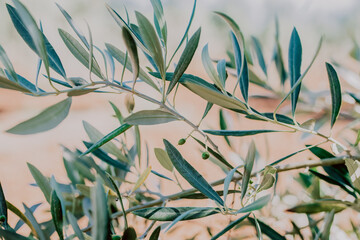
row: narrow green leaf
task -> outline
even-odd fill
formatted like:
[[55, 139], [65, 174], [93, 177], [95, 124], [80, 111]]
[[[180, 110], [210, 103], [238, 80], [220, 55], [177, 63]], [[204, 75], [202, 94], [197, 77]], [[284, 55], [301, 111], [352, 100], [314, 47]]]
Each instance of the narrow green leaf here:
[[133, 83], [135, 86], [135, 83], [139, 75], [139, 59], [136, 45], [135, 41], [130, 33], [127, 29], [128, 28], [123, 27], [122, 29], [122, 33], [123, 39], [125, 43], [126, 48], [130, 56], [131, 64], [133, 72]]
[[171, 172], [172, 172], [174, 166], [173, 165], [166, 151], [160, 148], [155, 148], [154, 151], [156, 157], [160, 164], [166, 169]]
[[[205, 199], [209, 198], [205, 195], [201, 193], [194, 193], [190, 194], [184, 195], [181, 197], [184, 199]], [[228, 190], [228, 195], [230, 194], [234, 194], [242, 192], [239, 190]], [[224, 191], [216, 191], [219, 196], [223, 196], [224, 195]]]
[[[126, 54], [114, 46], [110, 44], [106, 43], [106, 47], [109, 52], [120, 64], [125, 65], [126, 68], [131, 72], [133, 72], [131, 64], [129, 62], [125, 61], [126, 59]], [[139, 79], [151, 86], [158, 91], [159, 91], [159, 89], [153, 81], [142, 68], [139, 68]]]
[[149, 175], [151, 171], [151, 166], [150, 166], [146, 168], [141, 174], [138, 179], [135, 183], [131, 191], [131, 193], [138, 189], [145, 181]]
[[313, 202], [309, 203], [300, 204], [292, 208], [287, 210], [288, 211], [290, 212], [303, 213], [311, 214], [330, 211], [334, 209], [337, 212], [341, 211], [347, 208], [348, 204], [345, 202], [338, 200], [325, 199], [323, 200], [317, 200]]
[[[323, 39], [322, 37], [320, 40], [314, 56], [311, 61], [309, 65], [300, 77], [292, 84], [291, 85], [291, 89], [281, 101], [277, 107], [276, 109], [278, 109], [280, 106], [290, 95], [295, 96], [298, 96], [298, 94], [296, 95], [297, 94], [292, 95], [292, 93], [297, 92], [298, 86], [300, 86], [302, 81], [310, 69], [316, 58], [321, 48], [321, 47]], [[295, 112], [294, 104], [292, 104], [292, 111]], [[295, 97], [293, 98], [292, 96], [292, 103], [295, 99]], [[297, 64], [295, 63], [294, 63], [295, 65]], [[295, 74], [294, 77], [296, 77]], [[298, 62], [297, 63], [298, 65]], [[297, 98], [296, 99], [297, 101]], [[295, 106], [296, 108], [296, 105]]]
[[158, 240], [160, 235], [161, 230], [161, 226], [158, 226], [152, 233], [149, 239], [150, 240]]
[[194, 187], [214, 201], [223, 206], [224, 204], [223, 200], [220, 197], [210, 185], [192, 166], [182, 157], [180, 153], [171, 143], [164, 139], [164, 143], [166, 148], [166, 150], [174, 166], [181, 175]]
[[32, 224], [29, 220], [17, 207], [10, 203], [11, 202], [6, 201], [7, 206], [8, 210], [9, 210], [15, 214], [17, 216], [27, 225], [28, 225], [32, 233], [36, 236], [36, 232]]
[[116, 22], [120, 27], [126, 27], [127, 29], [130, 33], [134, 39], [137, 43], [138, 45], [146, 54], [150, 54], [149, 50], [145, 47], [143, 43], [139, 38], [137, 34], [131, 28], [118, 13], [107, 4], [106, 5], [106, 6], [109, 12]]
[[33, 226], [36, 232], [37, 236], [39, 239], [40, 240], [47, 240], [47, 237], [46, 239], [45, 234], [41, 228], [40, 224], [38, 223], [33, 214], [31, 210], [24, 204], [23, 205], [23, 206], [25, 210], [25, 215], [29, 220]]
[[185, 212], [180, 215], [175, 219], [174, 219], [170, 225], [168, 225], [164, 232], [166, 233], [167, 232], [172, 228], [175, 224], [184, 219], [190, 214], [193, 212], [197, 212], [200, 210], [197, 208], [193, 208], [195, 209], [191, 209]]
[[[300, 39], [297, 31], [294, 27], [291, 37], [289, 47], [289, 51], [288, 60], [290, 79], [290, 83], [291, 87], [293, 87], [301, 76], [301, 70], [302, 52], [302, 48]], [[291, 95], [292, 111], [292, 115], [294, 116], [297, 103], [301, 87], [301, 83], [299, 83], [292, 94]]]
[[278, 20], [276, 17], [275, 26], [276, 31], [275, 38], [275, 45], [274, 50], [273, 59], [275, 62], [276, 67], [280, 80], [281, 85], [284, 86], [285, 82], [287, 78], [287, 73], [285, 69], [284, 64], [282, 53], [282, 51], [279, 39], [279, 27]]
[[158, 109], [159, 110], [145, 110], [139, 111], [130, 115], [130, 116], [124, 119], [124, 120], [127, 124], [138, 125], [153, 125], [167, 123], [173, 121], [180, 120], [178, 117], [166, 111]]
[[230, 184], [232, 180], [234, 174], [238, 168], [243, 166], [244, 165], [240, 165], [234, 168], [230, 171], [228, 172], [226, 177], [225, 178], [224, 182], [224, 186], [223, 197], [225, 203], [226, 201], [226, 200]]
[[[286, 240], [286, 238], [282, 236], [277, 232], [269, 226], [263, 222], [259, 220], [257, 220], [259, 225], [262, 232], [263, 233], [269, 237], [270, 239], [275, 240]], [[248, 217], [249, 222], [253, 225], [256, 226], [256, 224], [254, 218]]]
[[342, 100], [341, 88], [339, 80], [336, 72], [332, 65], [328, 63], [326, 63], [326, 65], [330, 87], [332, 103], [331, 125], [332, 128], [339, 114]]
[[64, 239], [63, 230], [63, 217], [61, 203], [59, 198], [55, 190], [53, 190], [51, 194], [51, 201], [50, 199], [51, 210], [52, 220], [55, 226], [55, 229], [58, 234], [59, 238], [62, 240]]
[[230, 230], [240, 223], [250, 215], [248, 214], [247, 214], [232, 222], [221, 231], [211, 238], [211, 240], [213, 240], [217, 239]]
[[330, 232], [331, 226], [333, 222], [335, 213], [335, 211], [334, 209], [326, 215], [324, 221], [323, 229], [321, 233], [320, 239], [323, 240], [329, 240], [330, 238]]
[[201, 208], [195, 207], [149, 207], [151, 208], [147, 208], [133, 211], [132, 213], [136, 215], [137, 216], [142, 217], [146, 219], [160, 221], [173, 221], [179, 216], [185, 212], [189, 212], [188, 211], [193, 209], [197, 209], [197, 211], [192, 212], [182, 219], [182, 221], [196, 219], [220, 213], [220, 210], [217, 208], [205, 207]]
[[154, 28], [150, 22], [145, 16], [138, 12], [135, 12], [140, 31], [141, 37], [150, 53], [150, 55], [154, 60], [158, 68], [161, 75], [165, 77], [165, 69], [164, 62], [161, 45], [157, 36]]
[[258, 62], [262, 70], [267, 77], [267, 69], [264, 58], [261, 45], [259, 40], [255, 37], [253, 36], [251, 37], [252, 41], [257, 57]]
[[201, 32], [201, 28], [199, 28], [190, 39], [187, 44], [184, 51], [183, 52], [176, 67], [170, 83], [167, 90], [167, 94], [169, 94], [173, 88], [174, 88], [181, 77], [186, 70], [190, 63], [198, 46], [199, 41]]
[[249, 181], [250, 179], [253, 166], [255, 158], [256, 150], [254, 142], [252, 141], [249, 147], [247, 155], [245, 160], [244, 173], [242, 181], [241, 190], [242, 191], [241, 195], [241, 199], [243, 199], [246, 194], [248, 186]]
[[24, 236], [18, 234], [12, 231], [8, 230], [7, 230], [0, 228], [0, 237], [2, 237], [7, 240], [31, 240], [31, 239]]
[[228, 75], [226, 71], [226, 60], [224, 59], [220, 59], [222, 60], [218, 61], [217, 66], [217, 71], [221, 82], [224, 87], [225, 87], [225, 83], [228, 76]]
[[215, 68], [209, 55], [208, 46], [208, 44], [206, 44], [203, 49], [202, 52], [202, 62], [205, 70], [212, 81], [217, 87], [223, 91], [224, 91], [224, 87], [217, 73]]
[[345, 159], [345, 163], [350, 175], [351, 180], [354, 185], [355, 188], [359, 190], [360, 190], [360, 162], [357, 160], [349, 159]]
[[261, 229], [256, 217], [255, 216], [253, 213], [254, 218], [256, 231], [258, 236], [258, 240], [263, 240]]
[[[125, 123], [108, 134], [103, 137], [86, 150], [82, 155], [85, 155], [94, 151], [98, 149], [116, 137], [123, 133], [127, 130], [133, 126], [126, 123]], [[84, 125], [85, 129], [88, 129], [87, 132], [89, 131], [90, 132], [91, 131], [89, 126], [84, 122]], [[95, 136], [93, 137], [88, 136], [92, 139], [91, 140], [95, 139]], [[111, 145], [110, 148], [113, 148]], [[89, 133], [87, 134], [90, 135]], [[85, 126], [86, 124], [86, 128]], [[123, 159], [122, 157], [121, 159]]]
[[17, 82], [18, 81], [17, 76], [17, 75], [11, 62], [2, 46], [0, 44], [0, 59], [6, 70], [8, 70], [13, 79]]
[[238, 214], [239, 213], [243, 213], [255, 211], [260, 209], [267, 205], [271, 198], [271, 195], [267, 195], [258, 199], [252, 203], [242, 208], [235, 212]]
[[27, 163], [29, 169], [36, 183], [43, 193], [48, 203], [50, 203], [50, 200], [52, 189], [50, 185], [49, 181], [36, 167], [29, 163]]
[[73, 214], [69, 211], [67, 211], [67, 218], [72, 227], [75, 234], [79, 239], [80, 240], [85, 240], [85, 238], [77, 222], [77, 220]]
[[93, 239], [100, 240], [105, 240], [109, 239], [110, 233], [110, 220], [109, 216], [107, 200], [104, 188], [100, 178], [98, 177], [97, 176], [95, 188], [91, 191], [92, 206], [93, 218], [94, 222], [92, 234]]
[[129, 161], [123, 154], [120, 149], [114, 143], [109, 141], [111, 140], [125, 131], [131, 127], [130, 125], [124, 124], [122, 125], [105, 136], [98, 130], [86, 121], [83, 121], [83, 126], [91, 141], [91, 142], [95, 142], [94, 146], [89, 148], [86, 152], [81, 155], [84, 155], [99, 148], [99, 147], [106, 152], [112, 154], [118, 158], [120, 160], [124, 162], [129, 162]]
[[71, 98], [68, 98], [60, 102], [47, 108], [43, 111], [34, 117], [19, 124], [6, 131], [9, 133], [21, 135], [25, 135], [38, 133], [42, 132], [47, 131], [54, 128], [60, 124], [67, 116], [72, 102]]
[[211, 109], [213, 105], [213, 103], [208, 102], [206, 106], [205, 110], [201, 119], [204, 119], [207, 115]]
[[[63, 41], [69, 50], [77, 60], [87, 68], [89, 69], [90, 63], [89, 59], [90, 55], [88, 51], [83, 47], [81, 45], [76, 39], [63, 29], [58, 29], [59, 33]], [[101, 79], [105, 79], [101, 72], [100, 67], [97, 62], [93, 57], [92, 60], [92, 72]]]
[[0, 75], [0, 88], [3, 88], [18, 91], [26, 93], [32, 93], [27, 88], [23, 87], [20, 85], [8, 79], [7, 78]]
[[36, 51], [43, 62], [48, 76], [50, 77], [49, 62], [49, 60], [45, 44], [44, 36], [43, 34], [38, 27], [35, 20], [25, 6], [18, 0], [13, 0], [16, 10], [20, 18], [24, 25], [24, 28], [27, 29], [32, 39], [36, 49]]
[[137, 238], [136, 232], [134, 228], [130, 227], [125, 230], [121, 239], [124, 240], [136, 240]]
[[[7, 9], [13, 23], [16, 29], [19, 34], [30, 48], [41, 58], [41, 56], [34, 42], [34, 40], [30, 33], [29, 29], [26, 26], [26, 25], [21, 18], [19, 13], [15, 8], [10, 5], [6, 4]], [[49, 60], [49, 64], [52, 69], [65, 78], [66, 78], [66, 74], [62, 64], [59, 57], [50, 43], [44, 34], [43, 35], [42, 33], [45, 44], [46, 51], [48, 55]]]
[[151, 3], [154, 11], [154, 20], [156, 28], [157, 33], [159, 37], [162, 41], [161, 41], [163, 46], [165, 47], [167, 43], [167, 26], [165, 18], [162, 4], [160, 0], [150, 0]]
[[[226, 131], [227, 129], [227, 125], [225, 117], [222, 109], [220, 109], [219, 112], [219, 118], [220, 128], [222, 131]], [[231, 147], [231, 144], [227, 136], [224, 136], [225, 140], [230, 147]]]
[[204, 132], [214, 135], [223, 136], [234, 136], [238, 137], [249, 136], [263, 133], [282, 132], [284, 131], [276, 130], [204, 130]]

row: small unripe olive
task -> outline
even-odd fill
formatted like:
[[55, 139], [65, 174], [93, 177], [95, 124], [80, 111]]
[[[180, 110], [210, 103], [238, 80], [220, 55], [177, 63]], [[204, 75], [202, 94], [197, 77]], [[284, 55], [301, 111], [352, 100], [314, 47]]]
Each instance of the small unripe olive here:
[[119, 240], [122, 238], [118, 235], [113, 235], [112, 238], [112, 240]]
[[209, 152], [205, 151], [207, 152], [203, 152], [202, 155], [202, 159], [206, 160], [206, 158], [207, 160], [210, 156]]
[[186, 139], [182, 138], [178, 141], [178, 145], [182, 145], [186, 143]]
[[3, 215], [1, 215], [0, 218], [0, 223], [2, 223], [6, 221], [6, 217]]

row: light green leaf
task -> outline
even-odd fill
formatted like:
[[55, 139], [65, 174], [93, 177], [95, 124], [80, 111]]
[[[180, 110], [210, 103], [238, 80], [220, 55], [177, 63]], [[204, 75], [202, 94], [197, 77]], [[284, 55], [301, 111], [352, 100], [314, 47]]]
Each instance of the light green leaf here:
[[74, 232], [79, 239], [80, 240], [85, 240], [85, 238], [77, 222], [77, 220], [73, 214], [69, 211], [67, 211], [67, 218], [72, 227]]
[[99, 88], [91, 88], [93, 89], [87, 88], [89, 89], [78, 89], [70, 90], [67, 94], [68, 97], [80, 96], [85, 95], [89, 93], [91, 93], [97, 90]]
[[0, 237], [2, 237], [7, 240], [32, 240], [32, 239], [25, 237], [14, 232], [10, 230], [7, 230], [0, 228]]
[[151, 171], [151, 166], [149, 166], [148, 168], [147, 166], [147, 170], [146, 168], [142, 174], [141, 174], [136, 182], [133, 187], [131, 192], [133, 192], [139, 188], [145, 181], [149, 175]]
[[252, 41], [257, 57], [258, 62], [262, 70], [267, 77], [267, 69], [264, 58], [262, 51], [262, 48], [260, 42], [256, 37], [253, 36], [251, 37]]
[[204, 130], [204, 132], [214, 135], [223, 136], [233, 136], [238, 137], [249, 136], [264, 133], [280, 132], [284, 132], [285, 131], [275, 130]]
[[10, 80], [5, 77], [0, 75], [0, 88], [3, 88], [18, 91], [26, 93], [32, 93], [27, 88], [23, 87], [20, 85]]
[[221, 231], [211, 238], [211, 240], [215, 240], [217, 239], [227, 232], [241, 222], [249, 216], [249, 214], [247, 214], [232, 222]]
[[17, 74], [16, 73], [11, 62], [2, 46], [0, 44], [0, 59], [4, 66], [6, 70], [8, 70], [12, 78], [17, 82], [18, 82]]
[[135, 83], [139, 75], [139, 59], [136, 45], [135, 41], [130, 33], [127, 29], [128, 28], [123, 27], [122, 29], [122, 33], [123, 39], [125, 43], [126, 48], [130, 56], [131, 64], [133, 72], [133, 83], [135, 86]]
[[238, 168], [243, 166], [244, 165], [240, 165], [234, 168], [230, 171], [228, 173], [226, 177], [225, 178], [224, 182], [224, 186], [223, 197], [225, 203], [226, 201], [226, 200], [228, 192], [229, 186], [232, 180], [234, 174]]
[[164, 139], [164, 142], [168, 155], [174, 166], [181, 175], [194, 187], [214, 201], [223, 206], [224, 204], [223, 200], [220, 197], [207, 181], [182, 157], [180, 153], [171, 143]]
[[93, 218], [94, 222], [92, 234], [93, 239], [100, 240], [107, 240], [110, 234], [110, 218], [109, 216], [107, 200], [104, 188], [102, 183], [100, 177], [97, 177], [95, 187], [92, 189], [91, 194], [92, 206]]
[[167, 42], [167, 26], [166, 21], [164, 15], [163, 7], [161, 1], [162, 0], [150, 0], [151, 3], [154, 11], [154, 20], [156, 28], [158, 35], [162, 41], [161, 41], [163, 46], [165, 47]]
[[360, 190], [360, 162], [357, 160], [349, 159], [345, 159], [345, 163], [347, 168], [349, 172], [350, 177], [353, 184], [356, 189]]
[[341, 87], [340, 84], [337, 73], [336, 72], [332, 65], [328, 63], [326, 63], [326, 65], [330, 87], [332, 103], [331, 125], [332, 128], [339, 114], [342, 101]]
[[151, 208], [147, 208], [133, 211], [132, 213], [140, 217], [142, 217], [146, 219], [160, 221], [174, 221], [177, 217], [186, 212], [193, 209], [197, 209], [197, 211], [192, 212], [182, 219], [182, 221], [196, 219], [220, 213], [220, 209], [216, 208], [206, 207], [201, 208], [195, 207], [149, 207]]
[[208, 46], [208, 44], [206, 44], [203, 49], [202, 52], [202, 62], [206, 72], [207, 72], [207, 74], [215, 85], [220, 89], [223, 91], [224, 91], [224, 87], [222, 82], [220, 79], [209, 55]]
[[277, 169], [274, 167], [270, 166], [266, 166], [264, 170], [264, 173], [263, 178], [260, 185], [257, 190], [257, 192], [262, 192], [260, 191], [266, 190], [270, 188], [274, 185], [276, 179], [275, 176]]
[[180, 120], [178, 117], [166, 111], [158, 109], [159, 110], [143, 110], [132, 114], [123, 120], [127, 123], [134, 125], [153, 125], [167, 123], [173, 121]]
[[241, 213], [251, 212], [254, 211], [258, 210], [262, 208], [266, 205], [267, 205], [271, 198], [271, 195], [267, 195], [258, 199], [252, 203], [242, 208], [236, 212], [236, 214]]
[[33, 214], [31, 210], [24, 204], [23, 205], [23, 206], [25, 210], [25, 215], [29, 220], [32, 224], [36, 232], [39, 239], [40, 240], [47, 240], [47, 237], [46, 239], [45, 234], [41, 228], [40, 224], [38, 223]]
[[[22, 220], [30, 229], [32, 234], [36, 236], [37, 236], [36, 232], [32, 224], [29, 220], [17, 207], [10, 203], [11, 202], [6, 201], [7, 206], [8, 210], [10, 210], [12, 212]], [[1, 233], [0, 235], [1, 237]]]
[[253, 166], [255, 158], [256, 150], [254, 142], [252, 141], [249, 147], [247, 155], [245, 161], [244, 173], [243, 176], [241, 188], [242, 193], [241, 194], [241, 199], [243, 199], [246, 194], [248, 186], [249, 181], [250, 179]]
[[330, 236], [330, 232], [331, 226], [333, 222], [335, 213], [335, 212], [334, 208], [332, 211], [327, 214], [326, 215], [324, 219], [324, 223], [322, 232], [321, 233], [320, 239], [323, 240], [329, 240]]
[[55, 229], [58, 234], [59, 238], [62, 240], [64, 239], [63, 230], [63, 217], [61, 203], [59, 198], [55, 190], [53, 190], [51, 194], [51, 201], [50, 199], [51, 210], [52, 220], [55, 226]]
[[18, 13], [21, 19], [29, 33], [32, 38], [33, 42], [40, 57], [43, 61], [47, 74], [50, 77], [49, 61], [44, 39], [44, 36], [38, 27], [35, 20], [25, 6], [18, 0], [13, 0], [13, 2]]
[[[104, 148], [105, 151], [110, 150], [107, 152], [114, 154], [115, 156], [119, 155], [119, 152], [115, 145], [107, 143], [127, 130], [133, 126], [125, 123], [111, 132], [105, 136], [102, 137], [83, 153], [82, 155], [85, 155], [94, 151], [101, 147]], [[99, 132], [94, 128], [90, 125], [88, 123], [84, 122], [84, 126], [91, 140], [91, 141], [97, 139], [100, 135], [101, 133]], [[125, 160], [125, 162], [129, 162], [125, 156], [121, 153], [121, 158], [118, 158], [121, 160]], [[111, 152], [116, 151], [113, 153]], [[116, 148], [117, 150], [114, 149]]]
[[308, 203], [300, 204], [292, 208], [287, 210], [288, 211], [290, 212], [303, 213], [311, 214], [323, 212], [327, 212], [333, 210], [335, 210], [335, 212], [339, 212], [347, 208], [348, 207], [348, 203], [343, 201], [337, 200], [326, 199], [322, 200], [317, 200], [313, 202]]
[[156, 157], [159, 162], [163, 167], [171, 172], [172, 172], [174, 166], [173, 165], [166, 151], [160, 148], [155, 148], [154, 151]]
[[[112, 154], [118, 158], [120, 160], [124, 162], [128, 162], [128, 160], [123, 154], [121, 151], [114, 143], [110, 142], [110, 140], [122, 133], [127, 127], [130, 127], [127, 125], [123, 125], [116, 129], [112, 132], [105, 136], [98, 130], [86, 121], [83, 121], [83, 126], [91, 141], [95, 143], [94, 146], [90, 147], [86, 152], [88, 153], [88, 152], [96, 150], [97, 148], [101, 147], [101, 149], [108, 153]], [[86, 153], [82, 154], [85, 155]], [[119, 134], [117, 133], [120, 132]]]
[[140, 31], [141, 36], [143, 41], [144, 41], [146, 47], [149, 51], [156, 64], [159, 69], [160, 74], [164, 77], [165, 75], [165, 70], [164, 61], [163, 57], [162, 50], [159, 40], [154, 28], [150, 22], [145, 16], [138, 12], [135, 12]]
[[199, 28], [190, 39], [187, 44], [184, 51], [183, 52], [176, 67], [170, 83], [167, 90], [168, 95], [171, 91], [176, 85], [179, 80], [186, 70], [190, 63], [198, 46], [199, 41], [201, 32], [201, 28]]
[[40, 189], [43, 193], [48, 203], [49, 202], [50, 204], [50, 198], [52, 190], [49, 180], [39, 171], [36, 167], [29, 163], [27, 163], [29, 169], [36, 183]]
[[[62, 39], [67, 47], [76, 59], [81, 63], [87, 68], [89, 69], [90, 63], [89, 59], [90, 55], [88, 51], [83, 47], [81, 45], [78, 41], [67, 32], [62, 29], [58, 29], [59, 33]], [[105, 78], [102, 74], [99, 66], [97, 62], [94, 58], [92, 58], [92, 62], [91, 67], [92, 65], [92, 69], [91, 71], [97, 76], [102, 79], [106, 79]]]
[[6, 132], [14, 134], [23, 135], [33, 134], [42, 132], [47, 131], [54, 128], [60, 124], [67, 116], [72, 102], [71, 98], [68, 98], [60, 102], [47, 108], [39, 114], [32, 118], [21, 123], [6, 131]]
[[[126, 58], [126, 54], [124, 53], [116, 47], [111, 44], [105, 43], [106, 47], [109, 52], [120, 64], [125, 65], [126, 68], [131, 72], [133, 72], [131, 64], [125, 60]], [[144, 70], [140, 67], [139, 68], [139, 79], [151, 86], [158, 91], [159, 91], [159, 89], [153, 81]]]

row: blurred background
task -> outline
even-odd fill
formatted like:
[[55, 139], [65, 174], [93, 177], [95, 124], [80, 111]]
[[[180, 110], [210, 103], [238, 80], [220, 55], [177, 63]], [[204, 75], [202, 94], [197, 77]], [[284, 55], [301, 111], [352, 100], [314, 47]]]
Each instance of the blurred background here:
[[[199, 0], [190, 34], [194, 33], [198, 27], [202, 26], [202, 33], [198, 51], [188, 72], [206, 78], [200, 59], [200, 51], [205, 44], [209, 42], [210, 56], [215, 59], [225, 58], [227, 49], [231, 46], [228, 27], [212, 11], [224, 12], [236, 20], [247, 40], [252, 36], [256, 36], [262, 43], [266, 62], [270, 64], [274, 45], [275, 19], [278, 18], [280, 29], [280, 42], [283, 49], [285, 63], [287, 63], [287, 49], [292, 29], [296, 27], [302, 40], [304, 67], [310, 61], [321, 36], [325, 36], [324, 46], [305, 82], [319, 89], [328, 89], [324, 61], [332, 61], [341, 62], [358, 73], [359, 65], [348, 56], [355, 42], [359, 40], [360, 18], [360, 1], [354, 0], [300, 0], [229, 0], [223, 1]], [[81, 122], [86, 120], [105, 134], [118, 126], [117, 120], [111, 117], [113, 113], [108, 101], [110, 100], [124, 111], [124, 97], [94, 94], [75, 97], [68, 118], [53, 130], [35, 135], [21, 136], [6, 134], [5, 130], [35, 115], [48, 106], [60, 101], [64, 96], [40, 98], [35, 98], [0, 88], [0, 179], [7, 198], [17, 206], [24, 202], [30, 205], [43, 201], [43, 197], [38, 189], [29, 185], [33, 180], [25, 162], [33, 163], [47, 176], [54, 175], [59, 182], [66, 181], [65, 172], [62, 162], [62, 145], [73, 149], [76, 147], [84, 149], [81, 142], [87, 138]], [[121, 31], [105, 7], [105, 1], [92, 0], [63, 0], [56, 2], [66, 9], [87, 36], [86, 22], [90, 27], [95, 45], [104, 49], [104, 43], [111, 43], [123, 50], [125, 49], [121, 36]], [[42, 22], [44, 32], [58, 53], [69, 76], [88, 76], [88, 71], [71, 55], [58, 34], [58, 27], [74, 34], [53, 0], [29, 0], [23, 2], [37, 20]], [[6, 1], [0, 1], [0, 43], [5, 49], [17, 72], [31, 81], [35, 78], [38, 58], [25, 44], [13, 26], [5, 6]], [[168, 29], [169, 53], [173, 52], [185, 30], [192, 11], [193, 1], [163, 0]], [[305, 145], [298, 134], [275, 134], [266, 136], [254, 137], [264, 162], [270, 162], [297, 150]], [[154, 160], [153, 147], [162, 147], [162, 137], [175, 142], [191, 131], [184, 123], [171, 123], [156, 127], [141, 127], [143, 140], [148, 142], [153, 169], [161, 169], [160, 165]], [[207, 102], [194, 97], [189, 91], [181, 89], [178, 101], [178, 110], [194, 122], [198, 121]], [[217, 180], [225, 175], [202, 160], [200, 149], [195, 145], [188, 144], [182, 147], [185, 156], [191, 159], [209, 181]], [[125, 5], [131, 20], [135, 22], [134, 10], [139, 11], [151, 19], [153, 14], [150, 2], [142, 0], [132, 0], [124, 1], [114, 0], [106, 2], [125, 17]], [[245, 156], [247, 147], [251, 139], [234, 140], [238, 149], [237, 154], [229, 152], [222, 138], [214, 138], [221, 148], [232, 161], [237, 162], [237, 155]], [[251, 123], [231, 115], [235, 121], [230, 124], [233, 128], [250, 129], [268, 127], [262, 123]], [[208, 118], [204, 123], [204, 128], [218, 128], [218, 111], [213, 109]], [[278, 102], [269, 101], [265, 102], [254, 99], [253, 104], [260, 107], [263, 111], [272, 111]], [[136, 110], [155, 107], [136, 98]], [[45, 78], [40, 78], [40, 86], [45, 89], [50, 89]], [[288, 185], [295, 183], [291, 176], [283, 176]], [[290, 161], [303, 160], [308, 155], [304, 154], [296, 157]], [[281, 210], [288, 208], [280, 206], [273, 210], [281, 215]], [[289, 198], [289, 206], [293, 205], [299, 200]], [[276, 74], [268, 80], [277, 83]], [[317, 139], [307, 139], [306, 143], [313, 143]], [[174, 192], [165, 186], [165, 193]], [[286, 148], [281, 144], [273, 144], [286, 142]], [[147, 65], [145, 58], [140, 60]], [[158, 180], [150, 178], [155, 184]], [[121, 74], [119, 69], [115, 74]]]

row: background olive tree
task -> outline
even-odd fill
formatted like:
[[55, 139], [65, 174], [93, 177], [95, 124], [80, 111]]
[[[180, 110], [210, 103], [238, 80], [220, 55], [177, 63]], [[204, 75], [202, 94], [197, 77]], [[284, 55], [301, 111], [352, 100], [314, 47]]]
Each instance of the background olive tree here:
[[[63, 160], [69, 182], [59, 183], [54, 176], [44, 176], [35, 165], [27, 163], [36, 183], [43, 193], [52, 217], [49, 221], [38, 222], [33, 214], [38, 205], [29, 207], [24, 204], [24, 213], [11, 203], [0, 187], [0, 236], [6, 239], [47, 239], [51, 237], [63, 239], [163, 239], [182, 222], [205, 217], [209, 219], [222, 215], [229, 217], [230, 221], [214, 224], [209, 220], [204, 231], [211, 240], [222, 237], [235, 238], [243, 235], [231, 229], [243, 229], [252, 236], [248, 226], [253, 226], [257, 238], [284, 239], [292, 235], [298, 238], [329, 239], [334, 216], [345, 209], [355, 215], [359, 208], [360, 174], [358, 145], [360, 137], [356, 112], [350, 107], [340, 113], [343, 96], [352, 98], [357, 105], [360, 101], [355, 91], [342, 89], [336, 69], [343, 67], [335, 62], [324, 64], [330, 88], [320, 93], [302, 83], [321, 49], [323, 38], [319, 39], [310, 62], [302, 62], [302, 43], [295, 27], [292, 31], [288, 46], [282, 47], [279, 40], [279, 24], [276, 20], [275, 42], [270, 63], [265, 60], [261, 41], [254, 36], [248, 37], [242, 33], [238, 23], [225, 13], [214, 12], [215, 16], [226, 24], [231, 47], [223, 55], [222, 59], [210, 58], [209, 45], [200, 46], [201, 28], [191, 29], [196, 7], [195, 1], [187, 27], [174, 52], [168, 52], [168, 28], [160, 0], [152, 0], [153, 22], [137, 10], [133, 21], [125, 11], [124, 16], [107, 4], [109, 13], [120, 27], [125, 46], [124, 50], [106, 42], [103, 50], [94, 43], [89, 24], [85, 35], [67, 11], [58, 4], [59, 12], [69, 24], [69, 30], [57, 29], [68, 51], [89, 71], [86, 76], [68, 76], [55, 47], [49, 41], [42, 27], [19, 0], [13, 0], [6, 8], [16, 30], [31, 50], [39, 57], [36, 78], [32, 82], [17, 73], [4, 49], [0, 45], [0, 58], [3, 67], [0, 72], [0, 87], [36, 97], [66, 95], [65, 99], [47, 108], [37, 115], [7, 130], [8, 133], [22, 135], [40, 133], [56, 127], [67, 117], [74, 97], [90, 94], [127, 94], [124, 103], [128, 112], [121, 112], [116, 103], [109, 102], [120, 126], [105, 135], [87, 122], [83, 124], [89, 140], [83, 142], [84, 148], [72, 150], [70, 146], [63, 147]], [[291, 226], [284, 235], [270, 226], [280, 219], [268, 213], [274, 206], [274, 197], [278, 202], [287, 195], [279, 195], [276, 190], [279, 175], [295, 169], [308, 169], [297, 176], [297, 180], [307, 194], [306, 198], [298, 196], [303, 202], [292, 207], [286, 211], [307, 215], [308, 224], [301, 226], [291, 220]], [[305, 140], [305, 147], [276, 160], [261, 162], [256, 141], [250, 141], [252, 136], [260, 134], [292, 134], [301, 132]], [[144, 149], [139, 126], [164, 124], [173, 121], [182, 121], [193, 129], [179, 138], [177, 143], [163, 139], [163, 148]], [[195, 123], [176, 109], [177, 90], [184, 87], [207, 102], [201, 118]], [[224, 172], [213, 182], [207, 181], [193, 165], [197, 159], [185, 159], [182, 155], [188, 144], [198, 144], [202, 151], [201, 158]], [[201, 60], [207, 76], [203, 78], [185, 73], [197, 50], [201, 51]], [[155, 191], [148, 186], [146, 181], [150, 173], [178, 190], [175, 194], [165, 195], [160, 187]], [[237, 117], [267, 123], [265, 128], [253, 129], [228, 127]], [[353, 134], [342, 137], [333, 136], [332, 130], [340, 114], [350, 122], [343, 130]], [[278, 101], [272, 112], [264, 112], [251, 104], [254, 99]], [[241, 160], [239, 165], [235, 166], [216, 142], [224, 141]], [[317, 159], [285, 164], [296, 154], [306, 151], [313, 153]], [[133, 112], [136, 99], [142, 99], [152, 104], [152, 108]], [[239, 152], [232, 139], [247, 137], [247, 152]], [[163, 168], [153, 170], [148, 158], [153, 153]], [[8, 211], [13, 212], [20, 220], [14, 227], [8, 224]], [[204, 121], [219, 122], [219, 129], [208, 129], [202, 125]], [[360, 50], [355, 41], [351, 57], [360, 61]], [[25, 223], [30, 231], [27, 238], [17, 232]], [[359, 236], [356, 223], [351, 222], [353, 228], [348, 232], [349, 236]], [[218, 111], [218, 119], [207, 119], [209, 111]], [[39, 88], [38, 81], [47, 81], [50, 90]], [[272, 66], [277, 72], [276, 80], [268, 76]], [[183, 189], [182, 178], [194, 188]], [[316, 142], [308, 145], [306, 136], [313, 136]], [[124, 77], [126, 72], [133, 73], [130, 80]], [[87, 226], [80, 229], [79, 224], [85, 220]], [[260, 94], [252, 94], [253, 89], [261, 89]], [[296, 117], [300, 115], [307, 120], [299, 122]], [[313, 118], [314, 113], [322, 112], [321, 117]], [[254, 164], [261, 165], [260, 170], [254, 170]], [[202, 207], [198, 207], [195, 201], [202, 201]], [[287, 143], [281, 143], [286, 153]], [[122, 67], [117, 69], [115, 62], [120, 63]], [[175, 234], [181, 238], [181, 230]], [[223, 136], [216, 141], [214, 136]], [[324, 149], [331, 147], [332, 153]], [[147, 227], [140, 228], [140, 222]]]

